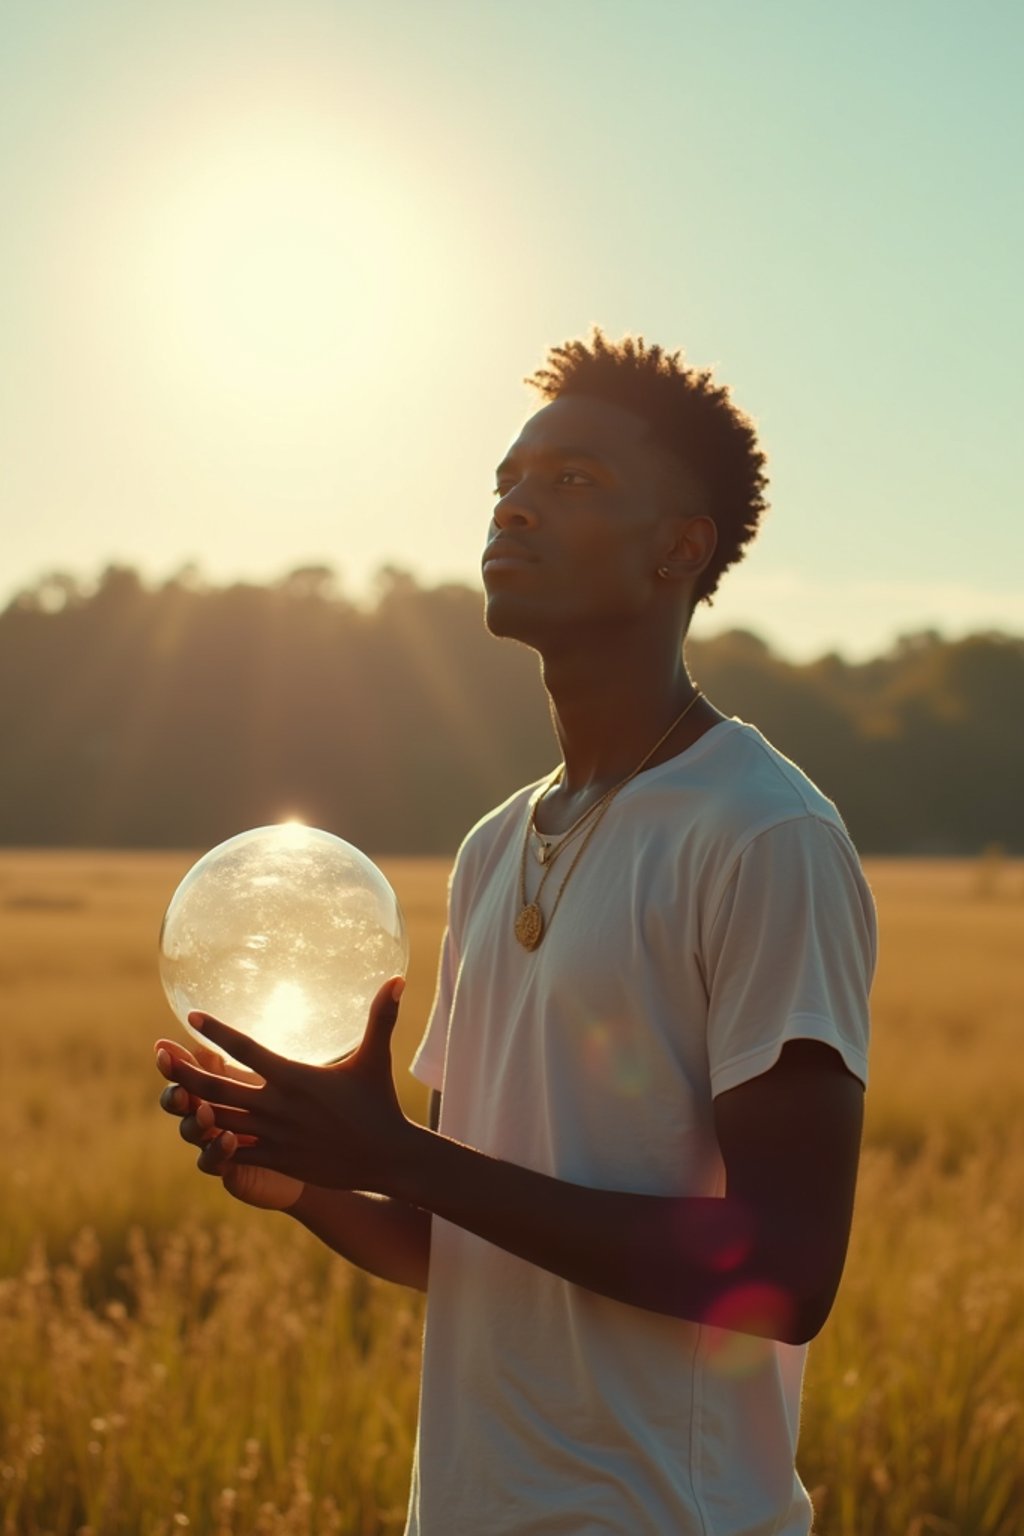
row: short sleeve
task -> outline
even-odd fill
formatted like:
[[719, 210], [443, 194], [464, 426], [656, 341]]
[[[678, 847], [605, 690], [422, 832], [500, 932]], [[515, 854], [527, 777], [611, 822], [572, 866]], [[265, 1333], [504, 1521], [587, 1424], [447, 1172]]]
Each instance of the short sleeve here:
[[458, 966], [455, 943], [449, 926], [445, 933], [441, 949], [434, 1000], [425, 1032], [412, 1060], [410, 1070], [413, 1075], [432, 1089], [442, 1092], [446, 1055], [448, 1028]]
[[702, 956], [709, 1001], [707, 1041], [712, 1092], [715, 1096], [769, 1070], [790, 1038], [815, 1039], [836, 1048], [849, 1071], [866, 1085], [869, 1024], [868, 997], [876, 960], [875, 906], [854, 849], [841, 826], [808, 814], [773, 826], [753, 837], [731, 870], [704, 935]]

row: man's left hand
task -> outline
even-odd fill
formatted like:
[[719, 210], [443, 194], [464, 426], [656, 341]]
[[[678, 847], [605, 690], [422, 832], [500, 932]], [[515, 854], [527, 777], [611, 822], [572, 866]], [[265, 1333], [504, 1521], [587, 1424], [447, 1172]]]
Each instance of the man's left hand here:
[[[272, 1169], [317, 1186], [388, 1194], [402, 1166], [415, 1129], [400, 1108], [393, 1081], [391, 1043], [404, 982], [398, 977], [382, 986], [371, 1006], [366, 1032], [360, 1045], [340, 1062], [329, 1066], [311, 1066], [279, 1056], [246, 1035], [203, 1013], [190, 1014], [190, 1022], [210, 1041], [259, 1075], [264, 1083], [255, 1085], [205, 1071], [158, 1046], [157, 1064], [163, 1075], [212, 1107], [216, 1129], [239, 1139], [232, 1161]], [[199, 1160], [214, 1153], [204, 1148]]]

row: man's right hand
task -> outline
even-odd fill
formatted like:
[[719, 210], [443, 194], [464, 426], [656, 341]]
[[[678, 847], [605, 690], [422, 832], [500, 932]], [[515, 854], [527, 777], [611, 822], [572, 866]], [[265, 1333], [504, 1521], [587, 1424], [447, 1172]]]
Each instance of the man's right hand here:
[[[179, 1085], [169, 1084], [160, 1096], [160, 1107], [181, 1122], [179, 1128], [182, 1139], [201, 1149], [196, 1165], [202, 1172], [219, 1176], [230, 1194], [244, 1203], [263, 1209], [285, 1211], [296, 1204], [306, 1187], [302, 1181], [281, 1173], [251, 1165], [237, 1165], [232, 1161], [237, 1145], [248, 1145], [248, 1138], [228, 1132], [218, 1134], [214, 1127], [214, 1113], [207, 1103], [190, 1095]], [[161, 1046], [179, 1059], [216, 1074], [259, 1085], [263, 1080], [245, 1068], [228, 1063], [214, 1050], [197, 1045], [192, 1053], [176, 1043], [164, 1040]]]

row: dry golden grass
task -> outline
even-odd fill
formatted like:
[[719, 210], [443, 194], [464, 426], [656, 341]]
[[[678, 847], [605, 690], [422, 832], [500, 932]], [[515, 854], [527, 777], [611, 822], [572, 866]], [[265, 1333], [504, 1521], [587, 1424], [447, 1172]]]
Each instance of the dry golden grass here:
[[[218, 1221], [222, 1216], [220, 1191], [185, 1178], [184, 1153], [154, 1109], [151, 1043], [161, 1034], [183, 1033], [168, 1011], [156, 971], [156, 934], [170, 893], [193, 860], [186, 854], [0, 853], [0, 1056], [12, 1153], [8, 1189], [16, 1198], [0, 1229], [0, 1273], [16, 1270], [41, 1230], [52, 1251], [63, 1251], [85, 1220], [103, 1232], [120, 1232], [141, 1219], [149, 1232], [171, 1229], [191, 1207]], [[384, 867], [401, 895], [412, 947], [412, 963], [396, 1041], [396, 1057], [403, 1067], [410, 1058], [433, 994], [435, 961], [441, 932], [447, 868], [441, 861], [385, 861]], [[414, 1079], [398, 1072], [406, 1112], [422, 1117], [426, 1094]]]
[[[285, 1219], [244, 1210], [191, 1170], [191, 1156], [158, 1110], [149, 1043], [170, 1024], [155, 972], [155, 937], [165, 900], [191, 861], [186, 854], [0, 853], [0, 1052], [5, 1116], [0, 1215], [0, 1524], [4, 1536], [156, 1536], [160, 1533], [380, 1533], [401, 1531], [415, 1412], [420, 1298], [358, 1276]], [[870, 868], [883, 922], [867, 1137], [850, 1258], [838, 1306], [810, 1356], [799, 1465], [815, 1494], [821, 1536], [1021, 1536], [1024, 1524], [1021, 1390], [1024, 1382], [1024, 1136], [1023, 1131], [1024, 870], [1018, 865], [881, 863]], [[386, 862], [408, 917], [414, 961], [396, 1047], [400, 1067], [409, 1059], [432, 993], [447, 869], [439, 862]], [[406, 1077], [401, 1088], [409, 1112], [423, 1113], [423, 1093]]]

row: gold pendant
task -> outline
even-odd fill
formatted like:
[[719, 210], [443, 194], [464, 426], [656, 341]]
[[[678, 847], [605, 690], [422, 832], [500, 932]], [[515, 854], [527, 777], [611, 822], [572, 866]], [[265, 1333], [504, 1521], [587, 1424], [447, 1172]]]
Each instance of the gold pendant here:
[[515, 920], [514, 929], [516, 938], [522, 946], [531, 951], [538, 946], [543, 936], [544, 928], [544, 917], [537, 903], [528, 903], [522, 907]]

